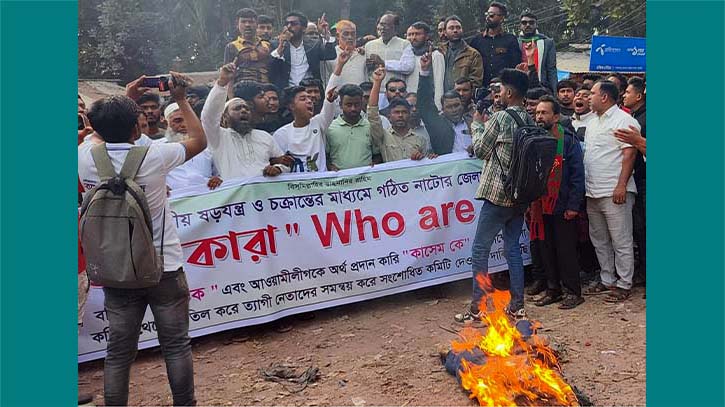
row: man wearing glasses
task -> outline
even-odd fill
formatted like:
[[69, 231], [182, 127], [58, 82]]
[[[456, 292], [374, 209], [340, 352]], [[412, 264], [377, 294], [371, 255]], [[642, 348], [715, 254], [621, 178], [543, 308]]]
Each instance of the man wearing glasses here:
[[291, 86], [298, 86], [304, 79], [314, 79], [321, 80], [320, 61], [337, 59], [337, 54], [335, 48], [335, 39], [330, 37], [329, 24], [326, 20], [324, 14], [317, 22], [318, 31], [322, 36], [322, 40], [313, 42], [305, 38], [305, 33], [308, 27], [308, 20], [306, 16], [297, 12], [290, 12], [285, 16], [283, 29], [279, 36], [279, 40], [271, 54], [272, 58], [273, 83], [281, 89]]
[[532, 13], [527, 11], [522, 14], [520, 20], [521, 34], [519, 41], [523, 56], [523, 62], [528, 62], [529, 55], [534, 63], [541, 84], [555, 93], [558, 81], [556, 63], [556, 48], [554, 40], [537, 31], [537, 17]]
[[483, 73], [483, 86], [488, 86], [492, 78], [498, 75], [505, 68], [515, 68], [522, 60], [522, 55], [518, 40], [513, 34], [503, 32], [503, 23], [507, 14], [507, 10], [506, 6], [498, 2], [492, 2], [485, 14], [486, 27], [482, 34], [474, 37], [468, 44], [477, 50], [482, 56], [484, 72]]

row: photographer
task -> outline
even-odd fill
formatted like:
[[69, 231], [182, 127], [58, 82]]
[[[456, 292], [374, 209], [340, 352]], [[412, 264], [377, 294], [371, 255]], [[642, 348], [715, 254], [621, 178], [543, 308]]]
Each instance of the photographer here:
[[[104, 405], [128, 405], [130, 367], [137, 353], [140, 328], [147, 306], [151, 307], [155, 322], [173, 397], [173, 406], [195, 405], [193, 363], [189, 334], [189, 288], [183, 268], [184, 260], [180, 242], [167, 199], [166, 177], [169, 172], [203, 151], [206, 147], [206, 137], [199, 121], [186, 99], [186, 89], [190, 83], [190, 78], [171, 71], [170, 91], [184, 118], [188, 131], [188, 139], [179, 143], [155, 143], [150, 145], [134, 180], [144, 190], [151, 218], [154, 245], [157, 252], [163, 251], [163, 275], [157, 285], [146, 288], [131, 289], [103, 287], [105, 309], [109, 326], [109, 332], [104, 372]], [[126, 96], [113, 96], [96, 101], [91, 107], [88, 116], [92, 127], [105, 144], [83, 143], [78, 146], [78, 176], [87, 184], [100, 184], [100, 176], [91, 150], [102, 146], [101, 153], [107, 156], [115, 172], [119, 172], [140, 133], [138, 120], [139, 110], [134, 101]], [[86, 250], [86, 257], [93, 255]]]

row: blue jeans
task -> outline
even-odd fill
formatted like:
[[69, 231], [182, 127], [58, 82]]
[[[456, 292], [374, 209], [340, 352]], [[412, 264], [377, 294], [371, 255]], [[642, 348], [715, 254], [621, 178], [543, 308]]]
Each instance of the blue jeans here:
[[476, 233], [473, 244], [472, 253], [473, 289], [471, 311], [475, 313], [479, 311], [479, 304], [486, 292], [477, 282], [476, 276], [481, 275], [488, 276], [488, 264], [491, 247], [497, 234], [503, 229], [504, 255], [508, 263], [509, 271], [511, 299], [509, 305], [510, 310], [516, 311], [524, 307], [524, 273], [519, 241], [524, 220], [524, 215], [527, 205], [517, 205], [513, 207], [505, 207], [496, 205], [485, 199], [480, 211]]
[[141, 289], [123, 289], [104, 287], [104, 303], [109, 323], [109, 337], [104, 368], [104, 393], [105, 405], [126, 406], [128, 402], [130, 367], [136, 356], [142, 320], [148, 305], [151, 308], [158, 333], [158, 339], [165, 359], [167, 374], [172, 393], [174, 406], [195, 405], [193, 367], [190, 339], [188, 334], [189, 322], [189, 287], [182, 269], [172, 272], [164, 272], [159, 284], [153, 287]]

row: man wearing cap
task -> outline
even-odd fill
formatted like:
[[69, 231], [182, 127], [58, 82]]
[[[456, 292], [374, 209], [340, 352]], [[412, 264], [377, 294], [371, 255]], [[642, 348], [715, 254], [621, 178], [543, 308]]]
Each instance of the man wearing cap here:
[[[234, 77], [235, 64], [227, 64], [221, 68], [219, 78], [209, 93], [201, 114], [201, 122], [206, 134], [214, 165], [223, 179], [255, 177], [260, 175], [273, 176], [289, 171], [292, 160], [286, 157], [275, 141], [267, 132], [253, 128], [249, 104], [246, 100], [239, 98], [232, 99], [225, 105], [227, 87]], [[222, 114], [227, 111], [226, 124], [228, 128], [221, 127]]]
[[[172, 191], [195, 185], [206, 184], [210, 189], [214, 189], [222, 183], [222, 179], [215, 175], [212, 159], [212, 155], [208, 148], [190, 160], [172, 170], [167, 176], [167, 187]], [[185, 141], [188, 137], [187, 130], [187, 126], [179, 106], [177, 103], [171, 103], [164, 111], [164, 117], [168, 125], [164, 137], [156, 141], [156, 143], [172, 143]]]

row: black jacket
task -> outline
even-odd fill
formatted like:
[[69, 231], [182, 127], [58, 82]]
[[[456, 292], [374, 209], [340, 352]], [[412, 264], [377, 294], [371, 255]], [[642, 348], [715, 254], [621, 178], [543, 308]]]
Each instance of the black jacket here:
[[416, 107], [421, 117], [430, 137], [431, 146], [435, 154], [441, 155], [451, 153], [455, 139], [455, 131], [452, 124], [448, 119], [441, 115], [434, 103], [434, 93], [432, 75], [425, 76], [421, 75], [419, 79], [417, 99]]
[[[337, 58], [336, 48], [335, 50], [336, 42], [328, 43], [323, 45], [322, 41], [318, 41], [312, 44], [303, 40], [303, 46], [304, 46], [309, 66], [309, 71], [315, 79], [321, 80], [320, 61], [327, 60], [333, 60]], [[291, 69], [291, 55], [289, 42], [287, 42], [284, 47], [282, 59], [272, 57], [271, 66], [271, 79], [273, 83], [281, 89], [283, 89], [289, 86], [289, 80]], [[278, 43], [276, 40], [272, 45], [273, 49], [278, 48]]]

